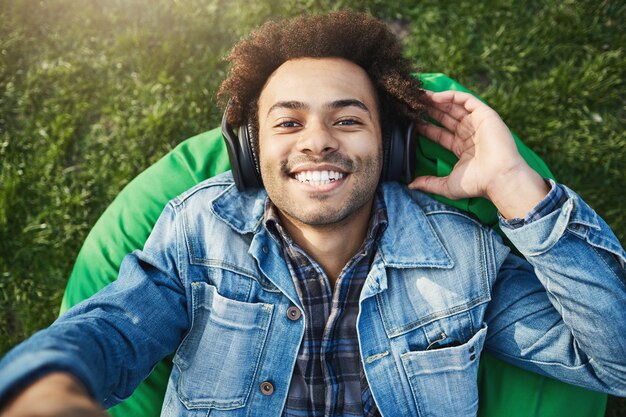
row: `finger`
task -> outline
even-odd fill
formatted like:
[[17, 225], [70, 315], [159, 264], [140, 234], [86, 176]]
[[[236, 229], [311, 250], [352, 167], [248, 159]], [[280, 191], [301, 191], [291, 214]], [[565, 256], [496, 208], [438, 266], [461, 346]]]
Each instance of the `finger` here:
[[439, 104], [450, 103], [463, 104], [472, 97], [474, 97], [472, 94], [460, 91], [454, 90], [445, 90], [447, 91], [435, 92], [428, 96], [431, 101]]
[[437, 110], [447, 114], [451, 117], [457, 120], [460, 120], [470, 113], [461, 105], [453, 102], [448, 101], [442, 102], [431, 100], [434, 95], [438, 96], [443, 93], [435, 93], [428, 91], [427, 96], [425, 101], [428, 109], [433, 108]]
[[439, 144], [445, 148], [451, 151], [453, 150], [454, 136], [451, 132], [444, 128], [434, 125], [430, 123], [423, 122], [417, 124], [416, 127], [419, 133], [427, 138], [432, 141]]
[[459, 121], [466, 117], [470, 113], [463, 105], [449, 102], [441, 103], [431, 101], [429, 104], [428, 109], [434, 109], [443, 113], [447, 114], [451, 117]]
[[421, 176], [416, 178], [407, 186], [411, 189], [420, 190], [425, 192], [430, 193], [441, 195], [445, 197], [453, 199], [454, 198], [449, 188], [448, 177], [425, 176]]
[[453, 104], [463, 107], [467, 112], [472, 112], [482, 107], [490, 108], [489, 106], [470, 93], [463, 92], [459, 91], [449, 90], [444, 92], [434, 93], [429, 96], [430, 101], [435, 105], [439, 106]]
[[438, 109], [434, 107], [428, 107], [427, 112], [430, 117], [438, 122], [447, 129], [451, 132], [455, 132], [457, 129], [460, 121], [448, 113], [444, 111]]

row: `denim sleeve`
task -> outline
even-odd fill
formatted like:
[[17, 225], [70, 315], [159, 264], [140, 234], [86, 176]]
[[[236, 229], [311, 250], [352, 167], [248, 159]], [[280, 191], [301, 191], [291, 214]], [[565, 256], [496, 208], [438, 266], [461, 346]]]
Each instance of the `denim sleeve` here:
[[501, 229], [526, 259], [510, 254], [503, 262], [492, 291], [492, 300], [486, 314], [489, 330], [486, 347], [495, 355], [523, 368], [574, 384], [626, 397], [626, 254], [614, 234], [602, 219], [572, 191], [560, 184], [566, 197], [563, 204], [550, 213], [520, 227], [514, 228], [501, 221]]
[[551, 179], [547, 179], [546, 181], [550, 186], [550, 191], [539, 204], [535, 207], [523, 218], [518, 218], [506, 219], [498, 212], [498, 217], [504, 226], [510, 229], [515, 229], [542, 218], [561, 207], [567, 199], [563, 186], [558, 185]]
[[179, 235], [177, 231], [175, 209], [169, 204], [160, 217], [143, 250], [130, 253], [122, 263], [118, 279], [94, 295], [66, 312], [48, 328], [37, 333], [10, 351], [0, 362], [0, 398], [5, 398], [12, 392], [28, 384], [44, 374], [54, 371], [70, 372], [82, 381], [91, 394], [107, 408], [128, 397], [139, 383], [146, 377], [159, 360], [175, 350], [188, 326], [185, 293], [180, 277], [178, 246]]

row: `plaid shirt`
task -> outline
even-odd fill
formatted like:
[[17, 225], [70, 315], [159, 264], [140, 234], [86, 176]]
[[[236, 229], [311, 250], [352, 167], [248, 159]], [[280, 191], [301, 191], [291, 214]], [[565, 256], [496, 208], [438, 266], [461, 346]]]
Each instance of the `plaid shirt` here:
[[381, 197], [377, 196], [365, 241], [353, 258], [347, 263], [337, 280], [333, 292], [328, 279], [319, 264], [310, 258], [290, 237], [280, 223], [275, 206], [268, 200], [265, 213], [265, 223], [269, 231], [281, 240], [285, 257], [306, 317], [305, 334], [299, 350], [283, 414], [288, 417], [303, 416], [341, 416], [350, 415], [371, 417], [380, 415], [371, 395], [360, 358], [356, 327], [356, 321], [359, 310], [358, 299], [376, 251], [376, 242], [387, 224], [385, 207]]

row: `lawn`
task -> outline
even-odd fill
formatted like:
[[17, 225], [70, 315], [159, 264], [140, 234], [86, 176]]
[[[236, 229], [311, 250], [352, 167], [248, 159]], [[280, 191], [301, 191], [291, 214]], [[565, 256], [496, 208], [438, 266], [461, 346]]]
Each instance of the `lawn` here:
[[[260, 4], [241, 0], [2, 0], [0, 7], [0, 261], [0, 354], [54, 320], [75, 256], [93, 223], [126, 183], [184, 139], [217, 126], [221, 115], [213, 94], [228, 69], [222, 58], [235, 41], [269, 18], [348, 7], [367, 11], [386, 20], [403, 40], [406, 53], [423, 72], [444, 72], [479, 94], [501, 114], [509, 126], [546, 161], [558, 179], [577, 190], [611, 225], [622, 242], [626, 242], [626, 214], [624, 192], [626, 181], [626, 70], [623, 24], [626, 19], [626, 5], [618, 1], [403, 1], [385, 1], [268, 0]], [[611, 397], [607, 417], [626, 416], [626, 402]]]

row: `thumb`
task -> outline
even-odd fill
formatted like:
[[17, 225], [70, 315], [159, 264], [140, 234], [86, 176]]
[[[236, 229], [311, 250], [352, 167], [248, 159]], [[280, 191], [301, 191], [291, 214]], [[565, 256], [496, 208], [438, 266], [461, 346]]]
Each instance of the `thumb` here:
[[435, 194], [441, 195], [448, 198], [452, 198], [451, 193], [449, 188], [448, 177], [424, 176], [420, 176], [415, 178], [412, 182], [408, 184], [408, 188]]

